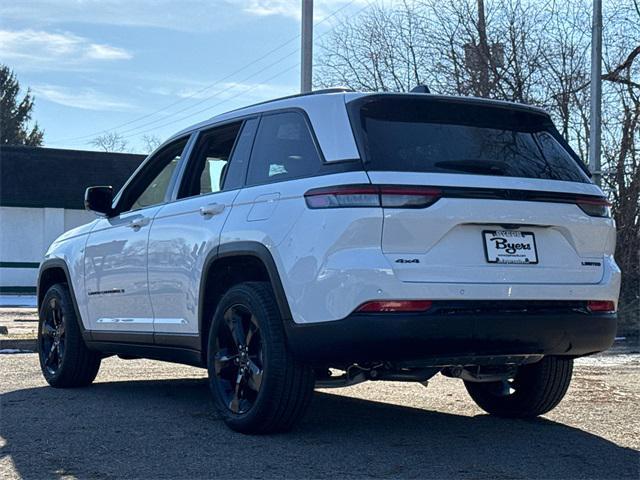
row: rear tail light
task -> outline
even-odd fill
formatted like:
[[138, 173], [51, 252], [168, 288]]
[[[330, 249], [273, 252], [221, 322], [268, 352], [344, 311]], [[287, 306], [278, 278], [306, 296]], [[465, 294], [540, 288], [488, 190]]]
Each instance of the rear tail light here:
[[380, 207], [379, 193], [374, 185], [345, 185], [340, 186], [313, 189], [305, 193], [305, 199], [308, 207], [313, 209], [328, 208], [353, 207]]
[[607, 313], [612, 313], [616, 311], [615, 304], [613, 301], [588, 301], [587, 306], [588, 310], [592, 312]]
[[429, 310], [432, 305], [432, 301], [428, 300], [378, 300], [366, 302], [356, 309], [356, 312], [374, 313], [391, 312], [423, 312]]
[[365, 184], [363, 185], [345, 185], [312, 189], [305, 193], [305, 199], [309, 208], [314, 209], [330, 208], [367, 207], [406, 208], [425, 208], [436, 202], [442, 195], [442, 191], [436, 188], [415, 186], [375, 185]]
[[611, 205], [608, 200], [604, 198], [592, 197], [576, 197], [576, 203], [587, 215], [595, 217], [602, 217], [609, 218], [611, 217], [611, 213], [610, 209]]
[[424, 208], [433, 204], [442, 196], [442, 191], [439, 189], [427, 187], [382, 186], [380, 186], [380, 196], [381, 206], [387, 208]]

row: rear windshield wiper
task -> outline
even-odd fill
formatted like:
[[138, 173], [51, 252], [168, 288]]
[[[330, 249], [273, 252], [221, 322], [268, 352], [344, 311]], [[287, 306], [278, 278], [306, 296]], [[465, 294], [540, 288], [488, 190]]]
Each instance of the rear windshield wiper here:
[[457, 161], [445, 161], [435, 162], [434, 166], [440, 169], [452, 171], [490, 175], [503, 176], [506, 172], [506, 166], [505, 162], [482, 160], [461, 160]]

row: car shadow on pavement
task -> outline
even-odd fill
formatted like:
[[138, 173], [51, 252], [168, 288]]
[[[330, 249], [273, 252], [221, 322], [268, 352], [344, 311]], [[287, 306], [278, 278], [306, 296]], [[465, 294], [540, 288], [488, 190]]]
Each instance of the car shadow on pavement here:
[[243, 478], [340, 478], [361, 477], [426, 478], [638, 478], [638, 453], [581, 430], [543, 419], [527, 421], [497, 419], [484, 415], [470, 417], [388, 404], [317, 392], [308, 415], [297, 429], [287, 434], [264, 436], [246, 436], [229, 431], [214, 412], [205, 379], [176, 379], [169, 380], [98, 383], [83, 389], [65, 390], [43, 387], [20, 390], [2, 395], [1, 434], [5, 441], [0, 453], [5, 462], [10, 460], [23, 478], [59, 478], [71, 476], [105, 479], [118, 478], [202, 478], [206, 477]]

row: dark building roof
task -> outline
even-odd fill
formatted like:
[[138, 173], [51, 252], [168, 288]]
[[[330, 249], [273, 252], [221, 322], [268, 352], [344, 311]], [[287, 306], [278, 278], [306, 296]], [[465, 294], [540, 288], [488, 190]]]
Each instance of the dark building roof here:
[[116, 191], [122, 186], [146, 156], [142, 155], [19, 146], [0, 146], [0, 205], [19, 207], [51, 207], [73, 209], [83, 209], [84, 192], [88, 186], [99, 185], [112, 185]]

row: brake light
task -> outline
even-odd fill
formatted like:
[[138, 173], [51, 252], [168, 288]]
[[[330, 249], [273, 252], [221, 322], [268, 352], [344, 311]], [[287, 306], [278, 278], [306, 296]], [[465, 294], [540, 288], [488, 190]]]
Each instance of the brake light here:
[[389, 312], [423, 312], [429, 310], [432, 305], [432, 301], [428, 300], [378, 300], [366, 302], [356, 309], [356, 312], [376, 313]]
[[599, 198], [597, 197], [576, 197], [576, 203], [588, 216], [611, 218], [610, 202], [604, 197]]
[[362, 185], [345, 185], [319, 188], [310, 190], [305, 193], [305, 199], [308, 207], [312, 209], [335, 208], [377, 207], [392, 208], [425, 208], [436, 202], [442, 195], [442, 191], [438, 188], [415, 186], [391, 185], [376, 185], [364, 184]]
[[588, 301], [587, 306], [588, 310], [592, 312], [612, 313], [616, 311], [615, 304], [613, 301]]

